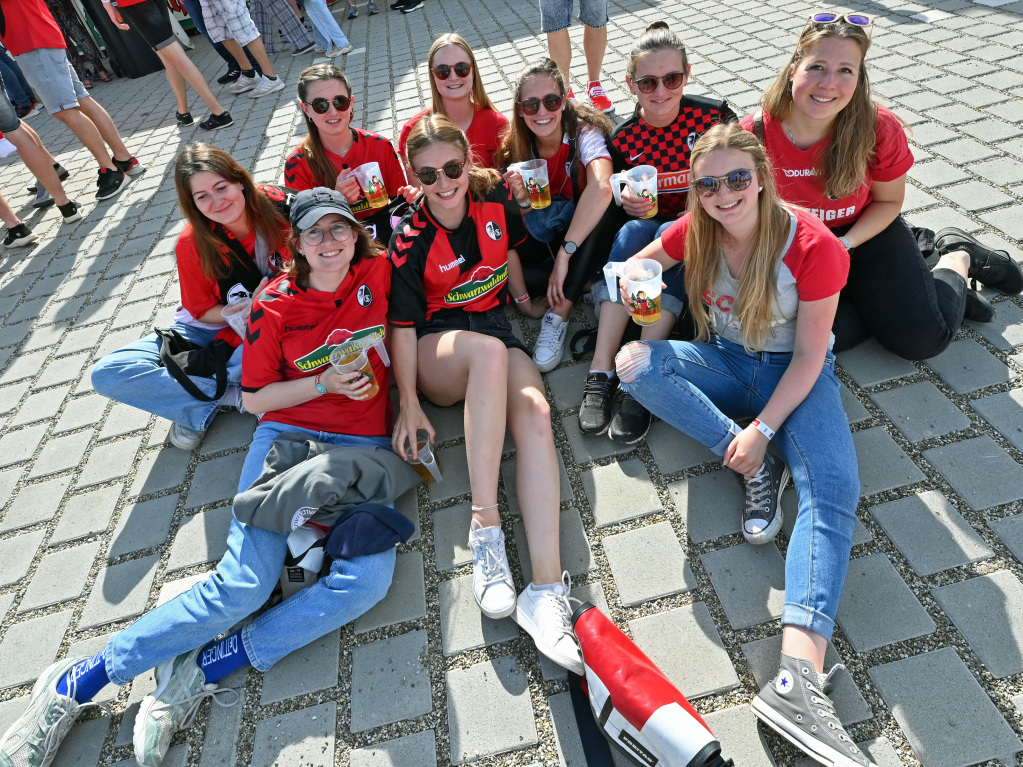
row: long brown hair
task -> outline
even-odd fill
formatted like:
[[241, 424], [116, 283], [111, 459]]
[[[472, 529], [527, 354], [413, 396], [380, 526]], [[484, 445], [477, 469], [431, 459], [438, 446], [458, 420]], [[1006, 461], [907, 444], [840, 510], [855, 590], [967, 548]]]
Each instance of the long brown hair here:
[[[287, 243], [292, 259], [284, 265], [282, 271], [290, 276], [293, 281], [303, 287], [308, 288], [308, 278], [312, 271], [308, 259], [297, 249], [301, 230], [294, 226]], [[382, 250], [378, 243], [371, 237], [363, 225], [358, 222], [354, 223], [346, 218], [343, 222], [351, 227], [356, 238], [354, 254], [351, 263], [352, 267], [365, 259], [378, 257], [382, 254]]]
[[[776, 266], [789, 235], [791, 217], [779, 200], [773, 178], [771, 165], [765, 151], [754, 135], [741, 128], [737, 123], [716, 124], [700, 136], [692, 151], [690, 163], [695, 179], [698, 174], [697, 167], [705, 157], [718, 150], [737, 150], [748, 154], [756, 172], [752, 182], [762, 187], [758, 200], [758, 223], [752, 248], [743, 263], [738, 279], [737, 300], [731, 311], [738, 319], [742, 330], [744, 347], [749, 351], [761, 350], [772, 331], [771, 320], [776, 298]], [[699, 298], [712, 288], [718, 276], [725, 233], [724, 227], [707, 213], [698, 194], [691, 192], [688, 196], [689, 223], [685, 243], [685, 288], [688, 295], [695, 298], [690, 307], [697, 329], [697, 340], [706, 340], [710, 333], [709, 311]]]
[[810, 22], [803, 29], [789, 63], [779, 73], [776, 79], [765, 91], [762, 98], [764, 111], [780, 122], [789, 116], [793, 105], [792, 76], [799, 64], [824, 40], [833, 38], [853, 40], [860, 49], [861, 57], [857, 86], [850, 103], [844, 107], [835, 119], [829, 145], [818, 168], [825, 195], [837, 199], [852, 195], [866, 178], [868, 166], [875, 153], [877, 110], [876, 104], [872, 101], [865, 60], [871, 40], [863, 28], [841, 20], [829, 23]]
[[[509, 128], [505, 135], [501, 146], [495, 155], [495, 167], [505, 169], [513, 162], [526, 161], [536, 156], [536, 147], [532, 133], [516, 106], [513, 112]], [[561, 116], [561, 126], [563, 133], [573, 139], [577, 138], [582, 127], [587, 125], [600, 132], [606, 140], [614, 127], [610, 119], [589, 105], [566, 98]], [[553, 79], [559, 95], [564, 97], [567, 92], [566, 84], [557, 64], [549, 58], [543, 58], [526, 66], [518, 75], [514, 95], [516, 103], [521, 100], [521, 92], [525, 83], [534, 76], [547, 75]]]
[[[469, 160], [471, 156], [469, 143], [464, 133], [445, 115], [434, 113], [418, 121], [413, 128], [406, 143], [406, 161], [411, 169], [416, 156], [434, 143], [445, 143], [456, 147], [462, 152], [464, 159]], [[477, 202], [482, 202], [485, 197], [501, 180], [500, 174], [495, 170], [473, 165], [465, 170], [469, 176], [469, 192]]]
[[226, 278], [232, 270], [227, 259], [238, 258], [228, 249], [226, 257], [223, 243], [214, 233], [211, 220], [201, 213], [195, 203], [190, 186], [190, 179], [199, 172], [210, 172], [220, 176], [229, 182], [241, 184], [246, 202], [245, 209], [250, 224], [258, 235], [268, 244], [270, 252], [280, 251], [285, 247], [287, 220], [270, 199], [258, 190], [250, 175], [232, 156], [215, 145], [199, 142], [186, 146], [180, 151], [175, 164], [175, 183], [179, 204], [191, 228], [201, 267], [205, 276], [211, 279]]
[[[317, 185], [334, 188], [337, 178], [337, 173], [327, 155], [326, 150], [319, 135], [319, 131], [311, 117], [302, 110], [303, 117], [307, 128], [307, 134], [300, 146], [312, 172]], [[352, 89], [349, 81], [345, 74], [333, 64], [325, 63], [309, 66], [300, 73], [297, 88], [299, 99], [306, 104], [309, 88], [313, 83], [334, 80], [342, 84], [348, 97], [352, 97]], [[354, 107], [350, 107], [352, 115], [354, 117]]]
[[443, 35], [435, 40], [430, 49], [428, 57], [428, 70], [432, 99], [431, 109], [434, 113], [445, 114], [442, 98], [436, 84], [433, 73], [434, 59], [435, 55], [440, 48], [450, 45], [458, 46], [466, 53], [468, 60], [472, 67], [473, 82], [470, 98], [473, 104], [478, 108], [483, 108], [498, 111], [486, 92], [475, 56], [466, 40], [459, 33], [451, 32]]

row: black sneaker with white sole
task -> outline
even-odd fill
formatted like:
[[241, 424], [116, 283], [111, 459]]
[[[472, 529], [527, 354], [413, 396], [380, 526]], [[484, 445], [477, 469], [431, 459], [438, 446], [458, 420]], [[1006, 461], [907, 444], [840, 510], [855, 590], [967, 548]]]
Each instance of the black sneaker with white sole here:
[[223, 85], [233, 83], [237, 81], [241, 74], [241, 70], [236, 68], [231, 68], [228, 72], [218, 78], [217, 83]]
[[145, 172], [146, 168], [139, 161], [135, 156], [131, 156], [128, 160], [121, 160], [113, 159], [114, 165], [119, 170], [127, 176], [132, 177], [139, 175]]
[[401, 12], [405, 14], [411, 13], [423, 7], [424, 3], [423, 0], [406, 0], [405, 5], [401, 8]]
[[58, 209], [63, 218], [63, 222], [67, 224], [76, 222], [82, 219], [83, 215], [81, 211], [81, 206], [73, 200], [69, 200], [69, 202], [63, 205], [59, 205]]
[[219, 115], [211, 115], [198, 124], [201, 129], [210, 131], [217, 130], [233, 125], [233, 119], [229, 112], [225, 111]]
[[745, 538], [750, 544], [759, 545], [771, 542], [781, 528], [783, 515], [780, 505], [780, 497], [786, 486], [790, 475], [789, 470], [784, 461], [768, 452], [760, 469], [754, 477], [743, 477], [746, 495], [745, 504], [742, 514], [742, 530]]
[[294, 50], [291, 55], [292, 57], [296, 57], [304, 54], [313, 52], [315, 48], [315, 42], [309, 42], [305, 47], [298, 49]]
[[629, 444], [633, 444], [643, 439], [649, 430], [652, 419], [651, 413], [628, 392], [624, 392], [613, 408], [613, 412], [608, 431], [608, 435], [613, 441]]
[[578, 416], [580, 431], [585, 434], [594, 435], [602, 434], [608, 429], [612, 416], [612, 406], [614, 397], [618, 384], [617, 375], [600, 372], [589, 372], [584, 387], [584, 393]]
[[175, 116], [177, 124], [184, 127], [193, 125], [194, 120], [190, 112], [181, 113], [176, 111]]
[[126, 174], [118, 169], [101, 168], [99, 172], [99, 177], [97, 183], [98, 189], [96, 195], [97, 200], [105, 200], [115, 196], [123, 189], [126, 184]]
[[[58, 178], [62, 181], [66, 180], [70, 175], [68, 170], [59, 163], [55, 163], [53, 166], [55, 171], [57, 172]], [[33, 193], [37, 193], [40, 187], [38, 183], [31, 184], [27, 189], [28, 192]]]
[[[396, 0], [396, 2], [391, 3], [389, 7], [393, 10], [397, 10], [400, 11], [404, 8], [406, 0]], [[408, 1], [411, 2], [411, 0]]]
[[1023, 271], [1006, 251], [995, 250], [984, 245], [976, 238], [961, 229], [950, 227], [939, 231], [935, 238], [935, 247], [941, 255], [957, 251], [964, 251], [970, 256], [969, 278], [1006, 295], [1014, 295], [1023, 292]]
[[38, 235], [34, 233], [26, 224], [22, 223], [14, 227], [8, 228], [7, 234], [3, 242], [4, 247], [20, 247], [25, 246], [38, 239]]

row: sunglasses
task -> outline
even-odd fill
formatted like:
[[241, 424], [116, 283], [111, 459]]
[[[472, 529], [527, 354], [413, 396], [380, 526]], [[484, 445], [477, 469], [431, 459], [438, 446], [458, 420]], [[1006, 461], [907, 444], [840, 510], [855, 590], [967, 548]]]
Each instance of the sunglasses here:
[[819, 24], [831, 24], [843, 21], [853, 26], [868, 29], [868, 40], [872, 37], [873, 29], [873, 18], [864, 14], [838, 14], [831, 12], [819, 12], [810, 16], [804, 26], [804, 30], [810, 23]]
[[[300, 237], [304, 244], [311, 246], [318, 245], [324, 241], [325, 235], [325, 230], [314, 227], [301, 232]], [[340, 242], [348, 240], [353, 233], [353, 229], [350, 225], [342, 223], [336, 223], [328, 229], [333, 240]]]
[[472, 65], [466, 61], [456, 63], [453, 67], [446, 64], [437, 65], [432, 70], [437, 79], [442, 80], [447, 80], [453, 71], [455, 75], [461, 78], [468, 77], [472, 71]]
[[316, 114], [326, 114], [329, 110], [331, 102], [337, 111], [342, 112], [348, 110], [353, 100], [349, 96], [339, 95], [330, 100], [322, 97], [314, 98], [311, 102], [304, 102], [311, 107]]
[[651, 93], [656, 89], [659, 81], [663, 83], [668, 90], [675, 90], [682, 86], [685, 79], [686, 73], [682, 72], [671, 72], [661, 77], [653, 76], [647, 76], [638, 78], [632, 81], [642, 93]]
[[522, 114], [526, 116], [533, 116], [538, 113], [541, 105], [549, 112], [555, 112], [559, 110], [563, 104], [564, 98], [560, 95], [553, 93], [545, 95], [542, 99], [534, 98], [528, 98], [517, 102]]
[[702, 197], [712, 197], [719, 191], [722, 179], [728, 188], [734, 191], [742, 191], [748, 188], [752, 182], [754, 169], [737, 169], [723, 176], [713, 177], [704, 177], [696, 179], [692, 182], [692, 188]]
[[423, 167], [418, 171], [413, 171], [413, 173], [420, 181], [423, 185], [433, 185], [439, 180], [440, 174], [440, 170], [451, 180], [459, 179], [462, 175], [466, 161], [460, 162], [451, 161], [447, 163], [439, 170], [431, 167]]

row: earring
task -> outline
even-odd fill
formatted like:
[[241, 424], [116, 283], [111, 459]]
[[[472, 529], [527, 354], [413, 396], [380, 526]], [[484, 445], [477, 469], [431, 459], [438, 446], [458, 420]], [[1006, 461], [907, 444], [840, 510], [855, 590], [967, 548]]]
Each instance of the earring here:
[[763, 186], [759, 186], [758, 189], [758, 191], [763, 191], [764, 187]]

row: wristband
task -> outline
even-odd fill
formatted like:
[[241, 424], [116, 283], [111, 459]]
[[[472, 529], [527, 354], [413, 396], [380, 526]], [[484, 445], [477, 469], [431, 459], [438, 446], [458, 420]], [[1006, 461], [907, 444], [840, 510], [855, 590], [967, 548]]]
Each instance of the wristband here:
[[751, 424], [769, 440], [774, 438], [776, 432], [767, 425], [758, 419], [754, 419]]
[[530, 299], [528, 292], [514, 299], [515, 304], [520, 304], [528, 302]]
[[319, 396], [321, 396], [327, 393], [326, 387], [322, 384], [320, 379], [322, 374], [317, 374], [315, 377], [314, 382], [316, 390]]
[[517, 202], [517, 203], [521, 209], [527, 209], [531, 207], [531, 203], [527, 200], [526, 202]]

